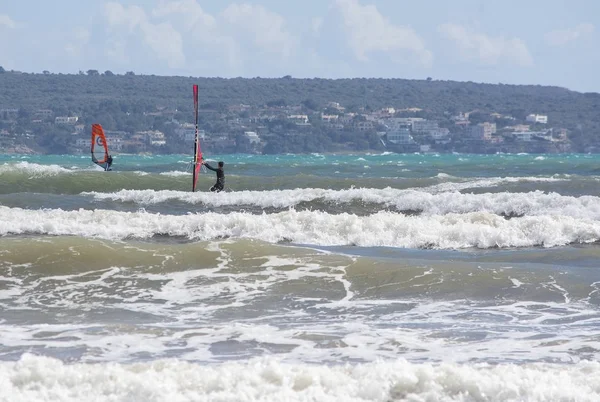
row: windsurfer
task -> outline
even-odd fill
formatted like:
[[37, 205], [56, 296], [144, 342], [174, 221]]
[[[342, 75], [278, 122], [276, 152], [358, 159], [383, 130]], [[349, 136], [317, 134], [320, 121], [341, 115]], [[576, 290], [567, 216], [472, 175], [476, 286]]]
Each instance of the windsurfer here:
[[210, 191], [213, 192], [219, 192], [223, 190], [224, 188], [225, 183], [224, 168], [224, 162], [219, 160], [218, 164], [218, 168], [211, 167], [208, 163], [204, 162], [203, 165], [205, 166], [210, 170], [216, 172], [217, 180], [215, 184], [211, 187]]
[[109, 171], [112, 170], [111, 168], [112, 162], [113, 164], [113, 159], [111, 155], [109, 155], [106, 161], [105, 171]]

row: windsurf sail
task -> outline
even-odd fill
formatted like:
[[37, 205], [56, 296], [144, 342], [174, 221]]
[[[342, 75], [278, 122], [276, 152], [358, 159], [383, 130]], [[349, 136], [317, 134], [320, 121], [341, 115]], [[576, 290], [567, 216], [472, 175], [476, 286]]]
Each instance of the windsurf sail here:
[[102, 167], [106, 169], [106, 166], [109, 155], [108, 149], [108, 145], [105, 134], [101, 125], [99, 124], [92, 124], [91, 143], [91, 153], [92, 161]]
[[198, 178], [200, 171], [202, 165], [203, 159], [199, 137], [198, 122], [198, 104], [199, 98], [198, 89], [198, 85], [194, 83], [193, 88], [194, 103], [195, 119], [195, 133], [194, 148], [193, 171], [193, 176], [192, 191], [195, 192]]

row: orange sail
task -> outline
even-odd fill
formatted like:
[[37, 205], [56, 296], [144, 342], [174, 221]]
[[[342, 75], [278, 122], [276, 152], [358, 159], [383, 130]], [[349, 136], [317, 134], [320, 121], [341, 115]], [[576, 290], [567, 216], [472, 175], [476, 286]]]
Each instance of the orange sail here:
[[92, 161], [97, 164], [103, 167], [103, 164], [106, 164], [109, 155], [108, 148], [107, 140], [102, 127], [100, 124], [92, 124], [91, 145], [91, 149]]

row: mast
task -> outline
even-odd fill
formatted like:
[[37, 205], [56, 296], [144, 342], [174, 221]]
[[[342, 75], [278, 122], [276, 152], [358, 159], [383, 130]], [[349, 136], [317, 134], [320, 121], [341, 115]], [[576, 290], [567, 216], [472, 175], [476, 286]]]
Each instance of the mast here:
[[194, 103], [195, 121], [195, 130], [194, 149], [193, 180], [192, 187], [192, 191], [195, 192], [196, 185], [198, 172], [199, 171], [198, 166], [198, 117], [198, 85], [194, 83], [193, 88]]

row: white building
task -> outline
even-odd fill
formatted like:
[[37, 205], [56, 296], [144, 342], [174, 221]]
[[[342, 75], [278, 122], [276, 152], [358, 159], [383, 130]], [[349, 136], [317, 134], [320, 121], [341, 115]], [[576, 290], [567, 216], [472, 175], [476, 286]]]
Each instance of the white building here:
[[338, 121], [342, 124], [349, 124], [353, 121], [355, 116], [356, 116], [356, 113], [348, 113], [344, 115], [339, 117]]
[[73, 125], [77, 123], [79, 118], [76, 116], [57, 116], [55, 119], [55, 124], [68, 124]]
[[91, 139], [89, 138], [83, 139], [85, 138], [78, 138], [75, 143], [76, 147], [79, 148], [87, 148], [91, 149]]
[[521, 124], [518, 125], [508, 126], [504, 127], [504, 129], [502, 130], [509, 131], [523, 132], [531, 130], [529, 125]]
[[162, 146], [166, 145], [166, 139], [164, 133], [161, 132], [157, 130], [155, 131], [151, 131], [148, 136], [149, 143], [154, 146]]
[[566, 141], [568, 137], [568, 133], [567, 129], [562, 128], [560, 129], [559, 129], [554, 133], [556, 137], [557, 137], [559, 141]]
[[422, 118], [413, 117], [409, 117], [407, 118], [392, 118], [386, 119], [384, 124], [392, 129], [395, 129], [401, 127], [408, 126], [412, 129], [414, 130], [414, 124], [417, 122], [421, 122], [426, 120]]
[[301, 115], [291, 115], [287, 118], [297, 124], [308, 124], [309, 120], [309, 119], [308, 115], [303, 114]]
[[0, 119], [5, 120], [10, 120], [17, 119], [19, 111], [19, 109], [15, 108], [3, 108], [5, 109], [0, 109]]
[[448, 128], [438, 128], [438, 129], [430, 131], [429, 134], [433, 140], [437, 143], [445, 143], [449, 141], [450, 139], [450, 133]]
[[397, 144], [405, 145], [415, 143], [411, 135], [410, 136], [410, 131], [409, 127], [405, 126], [406, 127], [400, 127], [396, 129], [387, 132], [387, 140], [392, 143]]
[[109, 148], [109, 151], [121, 151], [123, 147], [123, 138], [116, 136], [114, 137], [110, 136], [112, 137], [107, 137], [107, 144]]
[[532, 138], [544, 140], [549, 141], [553, 141], [552, 130], [549, 130], [545, 131], [531, 132], [532, 136]]
[[260, 138], [256, 132], [250, 131], [245, 131], [244, 134], [251, 144], [258, 143], [260, 143]]
[[513, 132], [512, 134], [516, 141], [523, 141], [528, 142], [532, 140], [532, 133], [534, 132], [526, 131], [524, 132]]
[[544, 115], [531, 114], [526, 117], [526, 121], [529, 122], [534, 123], [547, 124], [548, 122], [548, 117], [545, 115]]
[[413, 132], [429, 134], [433, 131], [438, 130], [439, 126], [437, 121], [427, 120], [416, 120], [412, 122], [412, 128]]
[[[193, 142], [195, 139], [195, 125], [190, 123], [184, 123], [179, 127], [174, 130], [176, 135], [180, 137], [183, 141], [188, 142]], [[200, 139], [204, 139], [205, 135], [205, 130], [199, 130], [198, 135]]]
[[346, 109], [345, 108], [341, 106], [338, 102], [328, 102], [327, 107], [338, 110], [338, 111], [342, 112]]
[[[156, 130], [150, 130], [146, 131], [139, 131], [134, 133], [133, 139], [142, 139], [146, 143], [155, 146], [161, 146], [166, 145], [166, 139], [164, 133], [160, 131]], [[108, 146], [111, 147], [110, 140]]]
[[468, 121], [469, 119], [469, 113], [464, 113], [460, 112], [458, 115], [451, 117], [451, 120], [458, 122]]
[[[107, 136], [107, 144], [110, 152], [115, 151], [121, 151], [123, 147], [123, 139], [118, 136]], [[75, 147], [82, 149], [91, 149], [91, 138], [78, 138], [75, 142]]]
[[383, 108], [377, 112], [373, 113], [378, 117], [391, 117], [395, 115], [396, 111], [396, 109], [392, 107], [387, 107]]
[[492, 134], [496, 133], [496, 123], [483, 122], [485, 123], [480, 123], [475, 126], [471, 127], [471, 136], [473, 139], [480, 140], [488, 141], [492, 139]]
[[359, 131], [363, 132], [366, 131], [374, 130], [375, 129], [375, 125], [374, 122], [370, 121], [360, 121], [355, 124], [355, 128]]
[[322, 121], [329, 123], [334, 123], [338, 120], [339, 116], [337, 115], [329, 115], [323, 114], [321, 117]]
[[38, 109], [34, 114], [35, 117], [40, 118], [48, 118], [52, 117], [53, 113], [53, 111], [49, 109]]

